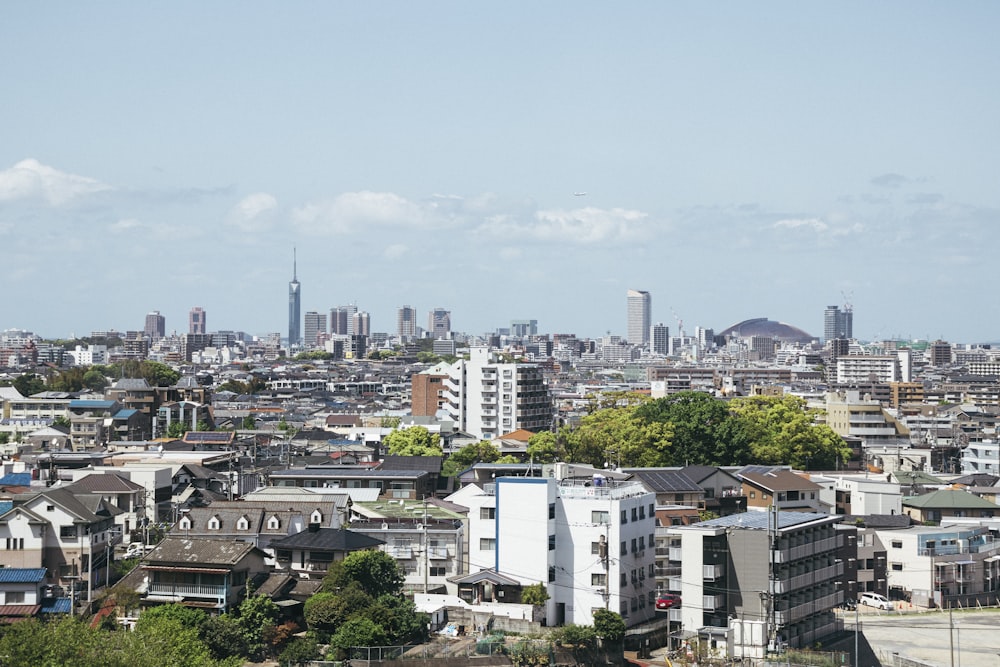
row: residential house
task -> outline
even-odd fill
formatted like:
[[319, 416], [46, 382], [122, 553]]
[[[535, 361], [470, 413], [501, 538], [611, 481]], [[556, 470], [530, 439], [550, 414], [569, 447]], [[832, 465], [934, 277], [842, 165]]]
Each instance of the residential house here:
[[41, 587], [46, 575], [46, 568], [34, 568], [12, 567], [0, 567], [0, 624], [9, 623], [36, 616], [41, 611], [43, 601], [41, 593]]
[[316, 524], [310, 524], [307, 529], [284, 537], [271, 540], [270, 547], [275, 553], [277, 567], [297, 575], [301, 578], [324, 578], [331, 564], [344, 559], [348, 555], [357, 551], [375, 549], [384, 544], [382, 540], [342, 527], [338, 529], [328, 528], [321, 528]]
[[213, 613], [226, 613], [236, 607], [245, 596], [247, 584], [259, 576], [263, 579], [270, 570], [265, 561], [266, 554], [250, 543], [238, 540], [191, 538], [167, 536], [141, 562], [138, 570], [142, 579], [137, 588], [144, 606], [173, 603], [205, 609]]
[[68, 408], [71, 425], [70, 436], [74, 450], [94, 448], [104, 445], [110, 440], [113, 429], [113, 416], [122, 409], [118, 401], [108, 400], [76, 399], [70, 401]]
[[5, 567], [34, 569], [41, 568], [44, 561], [45, 534], [51, 529], [49, 522], [22, 506], [16, 506], [11, 503], [7, 503], [6, 511], [0, 512], [0, 561]]
[[103, 499], [119, 510], [115, 518], [116, 523], [120, 529], [123, 541], [133, 542], [133, 532], [140, 530], [145, 518], [145, 489], [142, 485], [110, 472], [103, 473], [86, 473], [70, 485], [66, 487], [79, 497], [84, 496]]
[[1000, 515], [1000, 506], [986, 499], [962, 489], [941, 489], [922, 495], [905, 497], [902, 501], [903, 512], [916, 523], [938, 523], [950, 518], [963, 518], [967, 517], [990, 518]]
[[819, 497], [820, 486], [810, 480], [806, 474], [799, 474], [787, 469], [767, 466], [747, 466], [739, 471], [738, 476], [742, 482], [742, 490], [747, 499], [747, 506], [749, 510], [765, 511], [772, 506], [784, 511], [829, 512], [829, 507], [825, 505]]
[[708, 466], [690, 465], [681, 469], [688, 477], [698, 484], [704, 493], [704, 509], [719, 516], [723, 516], [746, 511], [747, 507], [747, 500], [743, 493], [741, 480], [729, 471], [716, 466]]

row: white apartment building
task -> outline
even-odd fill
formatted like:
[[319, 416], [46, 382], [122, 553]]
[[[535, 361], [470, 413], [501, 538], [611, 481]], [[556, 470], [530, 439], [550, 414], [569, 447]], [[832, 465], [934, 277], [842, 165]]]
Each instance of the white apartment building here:
[[864, 516], [871, 515], [902, 515], [902, 492], [898, 483], [886, 481], [885, 475], [820, 475], [812, 474], [809, 479], [820, 486], [819, 498], [822, 503], [830, 506], [836, 514]]
[[530, 364], [496, 363], [487, 347], [471, 347], [469, 360], [459, 360], [446, 369], [447, 375], [442, 387], [443, 410], [459, 429], [479, 439], [492, 439], [519, 429], [537, 431], [551, 428], [553, 414], [552, 401], [540, 367]]
[[992, 440], [986, 440], [979, 442], [970, 442], [966, 448], [962, 450], [961, 459], [961, 468], [962, 474], [983, 473], [994, 475], [1000, 475], [1000, 443]]
[[551, 626], [569, 623], [592, 625], [594, 610], [607, 609], [620, 613], [630, 627], [652, 619], [655, 612], [655, 497], [638, 482], [608, 480], [599, 476], [586, 480], [558, 478], [565, 469], [564, 464], [556, 464], [556, 478], [501, 477], [478, 493], [463, 488], [461, 502], [469, 507], [470, 573], [490, 569], [525, 584], [545, 583], [550, 597], [546, 607], [546, 624]]
[[905, 381], [902, 377], [898, 356], [849, 355], [838, 357], [836, 361], [836, 380], [838, 384], [850, 385], [877, 382], [883, 383]]

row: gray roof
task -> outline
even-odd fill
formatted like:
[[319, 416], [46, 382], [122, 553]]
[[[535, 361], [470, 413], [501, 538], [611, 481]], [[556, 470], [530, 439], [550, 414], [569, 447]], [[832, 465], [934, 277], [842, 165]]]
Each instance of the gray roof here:
[[676, 493], [681, 492], [693, 492], [700, 493], [704, 490], [683, 471], [677, 470], [647, 469], [630, 469], [626, 471], [631, 473], [636, 477], [650, 490], [655, 493], [666, 492]]
[[[769, 526], [769, 512], [763, 511], [751, 511], [729, 515], [694, 524], [690, 527], [727, 528], [733, 528], [755, 530], [767, 530]], [[808, 512], [778, 511], [777, 516], [778, 529], [784, 529], [815, 521], [826, 519], [841, 519], [840, 515], [836, 515]]]
[[201, 565], [208, 566], [217, 565], [232, 566], [236, 565], [257, 548], [250, 543], [234, 540], [222, 540], [198, 538], [165, 537], [145, 558], [145, 565], [155, 565], [159, 563], [182, 563], [194, 566]]
[[121, 378], [116, 381], [111, 389], [138, 390], [151, 390], [152, 388], [144, 378]]
[[143, 490], [143, 486], [112, 473], [99, 473], [86, 475], [68, 487], [79, 493], [132, 493]]
[[270, 542], [270, 548], [293, 549], [301, 549], [313, 551], [339, 551], [350, 552], [374, 548], [385, 543], [383, 540], [377, 539], [368, 535], [345, 529], [322, 528], [318, 530], [305, 530]]

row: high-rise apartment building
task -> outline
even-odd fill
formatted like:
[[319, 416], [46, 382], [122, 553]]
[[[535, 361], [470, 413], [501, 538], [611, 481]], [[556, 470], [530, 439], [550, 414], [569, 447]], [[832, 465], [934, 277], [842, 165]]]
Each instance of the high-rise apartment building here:
[[853, 339], [853, 311], [851, 307], [845, 306], [844, 311], [835, 305], [828, 305], [824, 312], [824, 341], [830, 341], [838, 338], [849, 339]]
[[353, 314], [352, 318], [352, 327], [353, 335], [358, 336], [363, 336], [367, 338], [371, 336], [370, 325], [370, 317], [369, 312], [361, 311]]
[[317, 338], [320, 333], [326, 334], [326, 314], [321, 314], [314, 311], [307, 311], [304, 317], [304, 345], [311, 348], [317, 346]]
[[144, 332], [145, 336], [153, 340], [157, 340], [165, 336], [165, 317], [161, 315], [159, 311], [152, 311], [146, 315], [145, 320]]
[[206, 334], [206, 312], [200, 307], [193, 307], [189, 313], [189, 334]]
[[511, 320], [510, 327], [510, 335], [516, 337], [524, 337], [537, 335], [538, 331], [537, 324], [539, 323], [534, 319], [528, 320]]
[[431, 335], [431, 338], [436, 340], [449, 337], [451, 329], [450, 318], [450, 311], [443, 308], [435, 308], [429, 312], [428, 319], [428, 331]]
[[345, 305], [340, 307], [332, 308], [330, 312], [330, 333], [333, 335], [349, 335], [351, 326], [349, 310]]
[[302, 342], [301, 327], [301, 286], [297, 278], [297, 258], [293, 249], [293, 279], [289, 282], [288, 295], [288, 342], [289, 346], [297, 345]]
[[669, 352], [669, 327], [660, 322], [652, 326], [650, 336], [651, 346], [651, 350], [654, 354], [667, 355]]
[[416, 310], [407, 304], [398, 309], [397, 318], [397, 334], [399, 338], [405, 341], [416, 337]]
[[629, 289], [627, 293], [627, 341], [634, 345], [648, 345], [649, 341], [651, 322], [651, 297], [649, 292]]
[[460, 431], [464, 431], [481, 440], [495, 438], [518, 429], [524, 429], [535, 432], [551, 428], [553, 415], [552, 401], [540, 367], [533, 364], [495, 363], [487, 347], [472, 347], [469, 360], [461, 359], [444, 369], [434, 368], [436, 373], [447, 372], [448, 377], [441, 392], [446, 399], [443, 406]]

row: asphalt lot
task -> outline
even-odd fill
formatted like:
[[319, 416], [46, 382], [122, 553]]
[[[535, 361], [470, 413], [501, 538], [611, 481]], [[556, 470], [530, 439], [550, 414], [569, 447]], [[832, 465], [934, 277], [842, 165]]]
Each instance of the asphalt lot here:
[[[862, 607], [859, 615], [863, 633], [884, 664], [892, 664], [892, 654], [942, 667], [1000, 667], [1000, 610], [962, 611], [955, 610], [952, 615], [955, 629], [949, 640], [949, 612], [939, 610], [924, 612], [884, 612]], [[843, 614], [845, 626], [853, 628], [855, 613], [850, 611]]]

